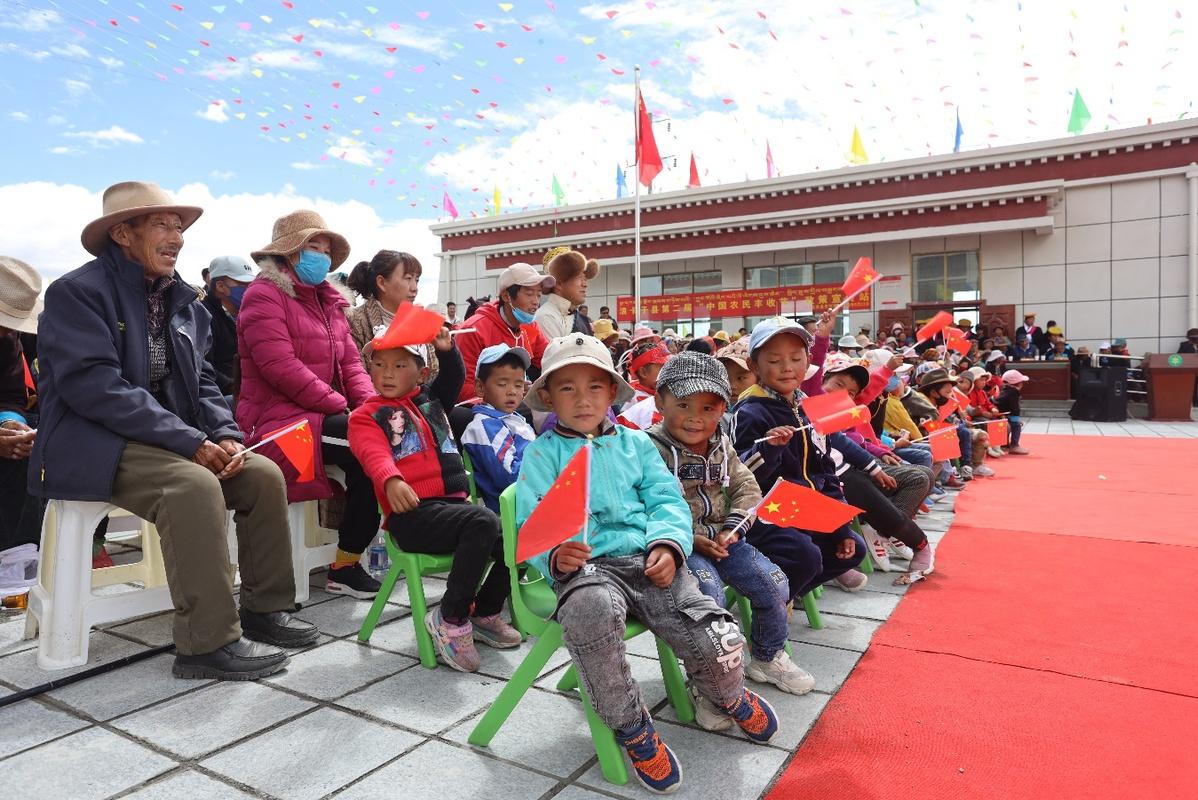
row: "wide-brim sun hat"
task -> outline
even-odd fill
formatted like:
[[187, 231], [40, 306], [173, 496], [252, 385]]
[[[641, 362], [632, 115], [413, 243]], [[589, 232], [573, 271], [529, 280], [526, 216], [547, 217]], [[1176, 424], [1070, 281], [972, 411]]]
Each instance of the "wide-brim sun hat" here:
[[540, 399], [539, 390], [546, 387], [547, 379], [555, 372], [567, 366], [578, 364], [584, 364], [598, 368], [610, 375], [618, 388], [613, 404], [620, 405], [632, 399], [635, 393], [633, 389], [613, 367], [610, 352], [596, 337], [575, 333], [551, 339], [542, 356], [542, 372], [530, 388], [525, 400], [528, 406], [534, 411], [551, 411]]
[[741, 338], [721, 348], [716, 352], [715, 357], [721, 361], [729, 361], [747, 371], [751, 369], [748, 364], [749, 350], [749, 341], [747, 337], [741, 337]]
[[986, 363], [992, 363], [998, 360], [1007, 358], [1006, 355], [1000, 350], [993, 350], [987, 358]]
[[336, 269], [348, 259], [350, 251], [349, 244], [345, 237], [329, 229], [324, 220], [317, 212], [309, 210], [298, 210], [277, 219], [272, 227], [272, 241], [263, 248], [251, 253], [251, 259], [256, 262], [267, 256], [274, 256], [286, 259], [305, 248], [310, 241], [317, 236], [329, 237], [331, 244], [330, 251], [331, 265], [330, 270]]
[[141, 216], [154, 213], [173, 213], [179, 215], [183, 230], [188, 229], [203, 213], [203, 208], [178, 204], [162, 189], [154, 183], [135, 181], [113, 184], [104, 191], [102, 202], [103, 215], [87, 224], [81, 234], [81, 242], [85, 250], [98, 257], [106, 249], [110, 240], [108, 231], [114, 226]]
[[976, 382], [980, 379], [988, 379], [990, 375], [983, 367], [975, 366], [966, 371], [969, 374], [974, 382]]
[[927, 371], [919, 380], [918, 388], [922, 390], [944, 384], [954, 383], [955, 379], [945, 370], [941, 368], [937, 368]]
[[592, 323], [593, 333], [595, 337], [602, 341], [613, 335], [617, 334], [617, 330], [611, 321], [606, 319], [600, 318]]
[[28, 264], [18, 259], [0, 255], [0, 326], [20, 332], [33, 334], [37, 333], [38, 318], [44, 306], [40, 295], [42, 280], [39, 274]]
[[[880, 368], [887, 365], [895, 355], [892, 351], [882, 348], [876, 348], [864, 352], [863, 356], [866, 360], [870, 369]], [[903, 363], [898, 368], [893, 370], [893, 374], [903, 374], [912, 370], [914, 366]]]

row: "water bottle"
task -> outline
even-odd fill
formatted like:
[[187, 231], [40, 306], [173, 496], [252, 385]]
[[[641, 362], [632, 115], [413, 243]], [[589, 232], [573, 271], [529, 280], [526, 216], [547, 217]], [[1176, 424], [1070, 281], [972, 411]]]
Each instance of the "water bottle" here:
[[370, 548], [369, 553], [369, 572], [377, 579], [382, 579], [389, 569], [390, 565], [390, 560], [383, 537], [385, 534], [380, 533]]

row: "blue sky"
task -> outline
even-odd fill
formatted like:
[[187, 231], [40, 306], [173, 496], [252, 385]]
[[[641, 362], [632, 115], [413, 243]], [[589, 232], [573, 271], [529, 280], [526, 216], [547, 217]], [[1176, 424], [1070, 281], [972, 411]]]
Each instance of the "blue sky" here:
[[1179, 3], [940, 2], [907, 0], [812, 2], [469, 2], [287, 0], [178, 1], [8, 0], [0, 6], [0, 93], [7, 156], [0, 184], [0, 211], [20, 223], [0, 235], [0, 250], [27, 259], [52, 276], [82, 261], [76, 233], [99, 210], [98, 192], [118, 180], [149, 179], [206, 206], [210, 213], [194, 230], [195, 264], [224, 250], [239, 252], [265, 243], [271, 219], [299, 205], [312, 205], [352, 235], [355, 259], [383, 246], [410, 249], [435, 273], [435, 242], [424, 229], [443, 215], [441, 200], [447, 190], [462, 216], [490, 214], [492, 189], [500, 186], [504, 212], [552, 204], [551, 180], [556, 174], [570, 203], [615, 196], [615, 169], [632, 159], [632, 74], [641, 63], [646, 98], [668, 169], [657, 181], [659, 191], [684, 188], [692, 152], [705, 185], [765, 177], [765, 142], [783, 174], [845, 166], [853, 127], [859, 127], [871, 162], [951, 151], [955, 112], [961, 111], [964, 150], [1063, 136], [1073, 92], [1080, 89], [1093, 117], [1088, 132], [1174, 119], [1192, 112], [1192, 79], [1198, 59], [1188, 8]]

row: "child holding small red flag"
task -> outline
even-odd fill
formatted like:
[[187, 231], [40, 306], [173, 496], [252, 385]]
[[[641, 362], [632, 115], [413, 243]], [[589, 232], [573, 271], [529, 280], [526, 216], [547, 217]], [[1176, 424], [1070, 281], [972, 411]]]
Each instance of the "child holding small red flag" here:
[[[463, 363], [446, 328], [441, 328], [432, 344], [390, 344], [386, 333], [363, 348], [376, 394], [351, 413], [348, 428], [349, 446], [373, 484], [385, 517], [384, 525], [397, 545], [406, 551], [455, 556], [441, 604], [427, 613], [424, 621], [444, 661], [455, 670], [473, 672], [481, 665], [474, 641], [505, 649], [520, 645], [522, 636], [499, 615], [509, 591], [508, 571], [504, 563], [499, 518], [489, 509], [467, 502], [469, 486], [461, 457], [451, 435], [445, 409], [453, 406], [466, 375]], [[438, 352], [439, 372], [428, 386], [430, 347]], [[483, 577], [489, 558], [495, 562], [484, 582]]]
[[[805, 396], [799, 388], [806, 375], [811, 334], [795, 322], [780, 317], [760, 321], [751, 334], [749, 363], [758, 382], [734, 407], [733, 440], [741, 460], [753, 472], [759, 486], [772, 486], [779, 478], [810, 487], [843, 503], [844, 496], [831, 455], [831, 444], [845, 444], [846, 451], [861, 452], [842, 433], [820, 434], [810, 429], [810, 421], [800, 405]], [[817, 534], [764, 525], [749, 534], [748, 540], [788, 575], [792, 597], [797, 597], [834, 578], [841, 587], [853, 592], [864, 587], [867, 577], [855, 568], [865, 556], [865, 543], [846, 523], [830, 534]]]
[[596, 711], [629, 754], [637, 779], [654, 792], [669, 792], [679, 787], [683, 774], [674, 753], [662, 743], [645, 708], [639, 687], [630, 675], [623, 638], [627, 616], [634, 616], [669, 644], [685, 664], [699, 693], [733, 719], [752, 741], [766, 743], [778, 729], [777, 717], [767, 702], [743, 687], [743, 639], [731, 615], [703, 594], [683, 566], [693, 544], [692, 516], [675, 480], [645, 432], [616, 425], [605, 416], [609, 406], [630, 399], [634, 390], [613, 368], [608, 350], [595, 338], [575, 333], [554, 339], [545, 350], [541, 373], [526, 401], [534, 411], [553, 411], [558, 417], [556, 427], [527, 446], [516, 488], [516, 516], [522, 526], [580, 448], [592, 447], [588, 500], [589, 516], [584, 532], [529, 561], [551, 581], [558, 600], [555, 617], [563, 628], [563, 638]]

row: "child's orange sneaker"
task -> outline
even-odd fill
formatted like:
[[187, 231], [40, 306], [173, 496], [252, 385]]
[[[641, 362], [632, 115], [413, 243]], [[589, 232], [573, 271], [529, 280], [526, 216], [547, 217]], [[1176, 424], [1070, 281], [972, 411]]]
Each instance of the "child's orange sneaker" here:
[[654, 727], [648, 714], [643, 712], [642, 722], [626, 732], [616, 731], [617, 739], [629, 755], [635, 775], [642, 785], [654, 793], [665, 794], [674, 792], [680, 787], [682, 779], [682, 769], [673, 753], [661, 740]]
[[776, 713], [766, 700], [752, 691], [746, 689], [738, 702], [727, 711], [741, 729], [752, 741], [763, 744], [769, 742], [779, 729]]

